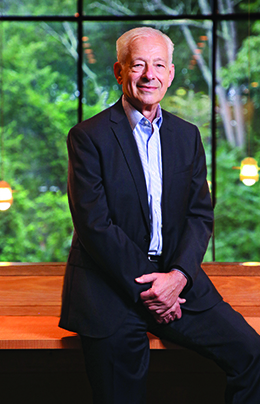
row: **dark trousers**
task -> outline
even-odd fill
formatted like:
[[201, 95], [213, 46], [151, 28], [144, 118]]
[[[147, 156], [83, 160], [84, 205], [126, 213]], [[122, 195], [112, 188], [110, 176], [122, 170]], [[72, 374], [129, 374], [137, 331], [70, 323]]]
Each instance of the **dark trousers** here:
[[236, 312], [225, 302], [221, 302], [211, 309], [198, 313], [183, 311], [183, 318], [166, 325], [158, 325], [150, 314], [141, 304], [129, 309], [128, 315], [120, 328], [111, 337], [99, 339], [86, 337], [81, 337], [86, 364], [86, 369], [93, 392], [94, 404], [145, 404], [146, 384], [149, 362], [149, 343], [146, 333], [148, 331], [161, 338], [181, 345], [193, 350], [208, 358], [212, 359], [226, 372], [227, 378], [226, 404], [255, 404], [260, 403], [260, 336], [251, 328], [240, 314]]

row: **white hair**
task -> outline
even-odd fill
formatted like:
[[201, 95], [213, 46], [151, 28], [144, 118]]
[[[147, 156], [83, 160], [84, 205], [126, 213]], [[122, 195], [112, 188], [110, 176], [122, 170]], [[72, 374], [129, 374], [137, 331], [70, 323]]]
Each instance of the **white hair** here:
[[170, 38], [165, 34], [158, 30], [150, 27], [139, 27], [130, 30], [126, 32], [121, 36], [120, 36], [116, 42], [117, 59], [123, 66], [126, 62], [126, 58], [128, 54], [130, 45], [132, 41], [138, 38], [143, 37], [151, 37], [156, 35], [162, 37], [164, 40], [168, 49], [169, 63], [172, 63], [172, 57], [174, 49], [174, 45]]

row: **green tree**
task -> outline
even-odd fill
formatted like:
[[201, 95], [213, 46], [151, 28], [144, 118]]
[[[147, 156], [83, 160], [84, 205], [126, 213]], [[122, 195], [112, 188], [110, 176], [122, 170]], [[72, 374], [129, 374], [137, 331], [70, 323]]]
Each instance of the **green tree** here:
[[[14, 203], [8, 212], [0, 212], [0, 221], [1, 235], [0, 250], [1, 260], [27, 260], [38, 261], [45, 260], [64, 261], [68, 252], [68, 241], [71, 237], [72, 225], [67, 203], [66, 190], [67, 166], [66, 135], [68, 130], [77, 119], [76, 76], [76, 70], [74, 62], [66, 53], [64, 46], [51, 35], [46, 35], [46, 30], [44, 24], [32, 23], [5, 22], [3, 26], [3, 57], [4, 67], [2, 81], [4, 108], [3, 132], [4, 140], [4, 179], [9, 182], [14, 190]], [[40, 215], [44, 211], [45, 221], [40, 222]], [[60, 25], [54, 22], [55, 30], [60, 29]], [[59, 219], [62, 215], [64, 222], [61, 226]], [[54, 226], [55, 219], [59, 226]], [[45, 232], [49, 229], [49, 235]], [[66, 254], [64, 248], [66, 244]]]

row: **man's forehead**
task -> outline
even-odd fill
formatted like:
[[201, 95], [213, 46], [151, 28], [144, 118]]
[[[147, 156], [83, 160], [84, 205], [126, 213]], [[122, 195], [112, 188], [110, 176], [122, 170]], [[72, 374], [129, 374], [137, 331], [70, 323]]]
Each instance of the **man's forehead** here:
[[[145, 59], [150, 56], [154, 59], [160, 60], [164, 60], [168, 58], [168, 50], [167, 45], [165, 41], [161, 36], [157, 35], [151, 36], [143, 36], [132, 39], [129, 45], [128, 52], [128, 58], [134, 59], [141, 58]], [[146, 53], [147, 42], [150, 41], [150, 49]]]
[[132, 38], [132, 39], [129, 44], [129, 48], [134, 48], [136, 47], [136, 43], [139, 42], [139, 44], [146, 43], [144, 42], [151, 41], [158, 44], [163, 47], [167, 47], [166, 42], [164, 38], [158, 34], [154, 34], [152, 35], [142, 35]]

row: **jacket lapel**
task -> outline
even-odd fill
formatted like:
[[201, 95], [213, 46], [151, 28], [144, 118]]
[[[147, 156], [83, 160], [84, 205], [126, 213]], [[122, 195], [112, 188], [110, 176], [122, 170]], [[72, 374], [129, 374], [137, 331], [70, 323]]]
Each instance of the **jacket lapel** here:
[[[165, 267], [167, 267], [169, 259], [172, 253], [172, 244], [176, 238], [175, 232], [178, 230], [174, 227], [169, 227], [169, 223], [171, 223], [174, 216], [178, 216], [178, 212], [175, 211], [175, 202], [174, 198], [178, 196], [173, 190], [173, 174], [179, 161], [178, 150], [178, 141], [174, 133], [175, 128], [171, 119], [170, 121], [168, 115], [163, 114], [163, 123], [161, 127], [160, 134], [161, 141], [162, 163], [163, 180], [162, 199], [161, 208], [162, 206], [162, 220], [163, 228], [162, 226], [163, 238], [163, 258]], [[169, 221], [169, 216], [172, 219]]]
[[163, 195], [170, 185], [170, 180], [171, 176], [170, 173], [172, 166], [173, 168], [174, 161], [174, 157], [173, 155], [175, 148], [171, 143], [174, 142], [174, 137], [172, 136], [172, 132], [168, 125], [168, 121], [167, 116], [166, 118], [164, 114], [163, 119], [163, 123], [160, 130], [161, 147], [162, 159], [163, 184]]
[[145, 179], [144, 175], [141, 161], [136, 143], [130, 125], [126, 116], [123, 109], [121, 99], [111, 108], [111, 126], [114, 133], [119, 143], [134, 181], [136, 186], [137, 192], [139, 196], [141, 206], [144, 215], [148, 230], [150, 226], [149, 223], [149, 216], [148, 199]]
[[171, 189], [173, 173], [176, 171], [176, 167], [180, 165], [179, 145], [178, 138], [174, 133], [176, 129], [174, 123], [173, 118], [169, 119], [169, 115], [163, 112], [163, 123], [161, 127], [160, 134], [161, 144], [162, 160], [163, 182], [163, 194], [166, 198], [166, 194], [167, 190]]

